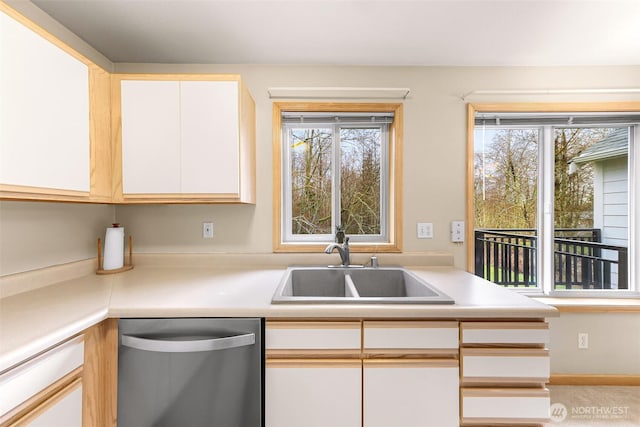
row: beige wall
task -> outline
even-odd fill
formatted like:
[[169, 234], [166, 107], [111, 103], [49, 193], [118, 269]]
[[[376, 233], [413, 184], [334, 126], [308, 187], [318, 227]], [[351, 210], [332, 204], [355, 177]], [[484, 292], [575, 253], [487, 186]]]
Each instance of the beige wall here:
[[[184, 206], [162, 207], [129, 206], [117, 208], [117, 218], [135, 235], [138, 252], [172, 252], [176, 251], [199, 252], [270, 252], [272, 248], [272, 101], [268, 97], [268, 88], [284, 86], [409, 87], [412, 91], [404, 103], [404, 231], [404, 252], [416, 252], [433, 250], [448, 251], [454, 254], [456, 266], [465, 268], [465, 250], [463, 245], [449, 242], [449, 221], [465, 219], [466, 105], [460, 95], [476, 90], [629, 87], [640, 87], [640, 67], [546, 68], [385, 67], [285, 66], [231, 65], [199, 65], [115, 64], [116, 72], [136, 72], [241, 73], [256, 101], [257, 131], [257, 202], [255, 206]], [[618, 96], [544, 96], [471, 97], [470, 102], [524, 102], [618, 100], [626, 98]], [[416, 239], [416, 222], [432, 222], [434, 226], [434, 240]], [[214, 240], [204, 241], [201, 236], [202, 221], [213, 221], [216, 232]]]
[[105, 229], [116, 219], [114, 206], [102, 205], [27, 202], [9, 202], [0, 202], [0, 276], [97, 257], [97, 237], [104, 237]]
[[[560, 317], [550, 320], [551, 330], [551, 339], [550, 348], [552, 373], [575, 374], [631, 374], [640, 375], [640, 315], [636, 313], [562, 313]], [[578, 333], [588, 333], [589, 349], [578, 349]]]

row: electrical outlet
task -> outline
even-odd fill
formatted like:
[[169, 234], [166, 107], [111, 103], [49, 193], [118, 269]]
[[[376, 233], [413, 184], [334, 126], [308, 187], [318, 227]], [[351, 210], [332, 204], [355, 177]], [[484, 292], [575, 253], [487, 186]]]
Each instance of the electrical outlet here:
[[211, 222], [203, 222], [203, 238], [209, 239], [214, 237], [213, 227], [213, 223]]
[[578, 333], [578, 348], [581, 349], [588, 349], [588, 333]]
[[420, 239], [432, 239], [433, 237], [433, 224], [431, 223], [417, 223], [417, 238]]

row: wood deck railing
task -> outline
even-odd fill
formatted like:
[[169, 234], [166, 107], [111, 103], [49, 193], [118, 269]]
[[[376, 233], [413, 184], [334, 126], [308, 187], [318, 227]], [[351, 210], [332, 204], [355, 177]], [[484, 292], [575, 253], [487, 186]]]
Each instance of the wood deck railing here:
[[[600, 243], [602, 232], [598, 229], [556, 229], [554, 240], [554, 289], [628, 289], [628, 248]], [[535, 229], [476, 229], [475, 234], [475, 274], [500, 285], [511, 287], [537, 287], [537, 238]]]

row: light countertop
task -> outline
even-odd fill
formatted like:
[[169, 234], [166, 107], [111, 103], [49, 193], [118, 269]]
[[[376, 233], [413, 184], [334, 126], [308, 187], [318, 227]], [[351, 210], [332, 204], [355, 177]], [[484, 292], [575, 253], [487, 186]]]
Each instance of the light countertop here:
[[429, 318], [433, 319], [498, 318], [541, 318], [558, 316], [555, 308], [492, 284], [468, 273], [451, 267], [411, 267], [409, 269], [457, 301], [452, 305], [388, 304], [271, 304], [271, 298], [286, 268], [274, 266], [248, 268], [236, 265], [224, 267], [161, 265], [150, 263], [121, 274], [101, 276], [90, 274], [0, 299], [0, 372], [25, 360], [109, 317], [255, 317], [278, 318]]

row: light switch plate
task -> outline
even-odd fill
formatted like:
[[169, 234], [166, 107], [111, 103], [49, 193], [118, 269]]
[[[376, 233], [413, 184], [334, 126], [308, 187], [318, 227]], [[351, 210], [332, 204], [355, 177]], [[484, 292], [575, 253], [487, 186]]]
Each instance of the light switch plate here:
[[462, 242], [464, 242], [464, 233], [465, 235], [464, 226], [464, 221], [452, 221], [451, 224], [451, 242], [457, 243]]
[[433, 223], [417, 223], [417, 238], [420, 239], [432, 239], [433, 237]]

